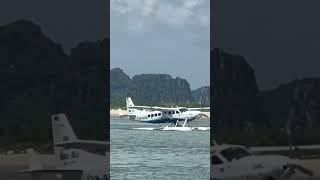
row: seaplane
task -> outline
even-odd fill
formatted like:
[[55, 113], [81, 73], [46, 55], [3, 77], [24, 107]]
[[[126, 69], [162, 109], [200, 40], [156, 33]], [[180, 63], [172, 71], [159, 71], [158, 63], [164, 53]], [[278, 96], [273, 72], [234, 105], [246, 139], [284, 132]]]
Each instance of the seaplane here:
[[29, 157], [29, 169], [22, 171], [22, 173], [30, 174], [32, 179], [48, 179], [73, 180], [109, 180], [109, 156], [108, 151], [110, 146], [108, 142], [91, 140], [81, 140], [77, 138], [65, 114], [56, 114], [51, 117], [52, 125], [52, 130], [54, 150], [55, 166], [53, 169], [48, 169], [42, 164], [38, 154], [31, 148], [27, 150]]
[[[137, 129], [153, 130], [174, 131], [181, 131], [210, 130], [210, 127], [198, 127], [198, 120], [202, 117], [209, 117], [201, 111], [206, 110], [210, 110], [210, 107], [195, 108], [175, 107], [162, 107], [140, 106], [136, 106], [130, 97], [126, 97], [126, 104], [128, 116], [130, 120], [144, 122], [144, 123], [159, 124], [160, 128], [134, 128]], [[188, 123], [195, 120], [195, 124], [191, 125]], [[167, 124], [165, 127], [160, 125]]]
[[313, 176], [314, 172], [302, 166], [298, 159], [292, 159], [287, 156], [279, 155], [257, 155], [258, 151], [265, 151], [262, 149], [257, 149], [253, 148], [255, 152], [252, 151], [244, 146], [240, 145], [220, 144], [215, 143], [211, 148], [211, 174], [210, 176], [212, 180], [285, 180], [290, 178], [298, 171], [299, 171], [307, 176]]

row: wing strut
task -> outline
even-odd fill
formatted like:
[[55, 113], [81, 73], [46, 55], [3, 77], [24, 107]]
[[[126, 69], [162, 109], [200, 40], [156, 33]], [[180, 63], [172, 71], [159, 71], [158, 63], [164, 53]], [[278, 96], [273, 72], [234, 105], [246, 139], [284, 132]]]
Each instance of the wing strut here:
[[179, 121], [177, 120], [174, 127], [177, 127]]
[[187, 117], [184, 122], [182, 127], [185, 127], [185, 125], [187, 122]]

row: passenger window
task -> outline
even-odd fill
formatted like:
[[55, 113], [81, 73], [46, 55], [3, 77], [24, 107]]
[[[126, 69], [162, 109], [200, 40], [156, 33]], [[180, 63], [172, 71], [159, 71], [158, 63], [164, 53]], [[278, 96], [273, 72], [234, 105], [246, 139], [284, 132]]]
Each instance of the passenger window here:
[[148, 117], [150, 117], [150, 114], [148, 114]]
[[157, 114], [154, 114], [154, 116], [157, 116]]
[[79, 156], [79, 152], [72, 151], [71, 157], [74, 158], [80, 157]]
[[151, 114], [151, 118], [152, 117], [155, 115]]
[[212, 156], [211, 160], [211, 164], [215, 165], [219, 164], [223, 164], [223, 162], [224, 161], [220, 160], [220, 158], [215, 155], [213, 156]]
[[60, 152], [60, 160], [70, 159], [69, 158], [69, 154], [65, 153], [62, 149]]
[[178, 110], [177, 112], [176, 110], [176, 114], [179, 114]]
[[158, 116], [161, 116], [161, 113], [158, 113]]

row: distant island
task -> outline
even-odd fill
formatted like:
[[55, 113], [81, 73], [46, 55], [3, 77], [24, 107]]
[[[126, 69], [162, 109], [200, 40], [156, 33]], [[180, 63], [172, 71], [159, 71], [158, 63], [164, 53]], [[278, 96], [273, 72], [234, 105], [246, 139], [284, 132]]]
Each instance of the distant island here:
[[111, 107], [114, 108], [125, 107], [125, 97], [132, 97], [135, 103], [140, 104], [149, 105], [168, 106], [168, 107], [172, 106], [197, 107], [206, 106], [210, 106], [210, 86], [201, 87], [195, 90], [191, 90], [189, 83], [186, 79], [178, 78], [180, 77], [174, 78], [167, 74], [143, 74], [135, 75], [131, 78], [126, 74], [119, 68], [115, 68], [110, 70], [110, 99]]

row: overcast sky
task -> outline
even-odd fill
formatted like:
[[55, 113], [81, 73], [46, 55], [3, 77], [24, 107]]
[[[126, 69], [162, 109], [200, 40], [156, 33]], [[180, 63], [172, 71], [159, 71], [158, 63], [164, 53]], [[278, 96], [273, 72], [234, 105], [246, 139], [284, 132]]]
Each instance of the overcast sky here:
[[245, 57], [255, 70], [257, 80], [261, 89], [268, 89], [273, 88], [282, 83], [286, 83], [297, 78], [320, 76], [320, 48], [319, 44], [320, 40], [320, 26], [319, 21], [320, 13], [319, 9], [320, 5], [320, 1], [316, 0], [281, 0], [268, 0], [264, 1], [250, 0], [215, 0], [212, 8], [213, 14], [213, 36], [215, 47], [222, 47], [235, 54], [241, 55]]
[[147, 73], [164, 73], [169, 74], [175, 77], [179, 76], [188, 80], [192, 89], [198, 88], [205, 85], [209, 85], [210, 79], [210, 56], [209, 52], [210, 48], [210, 0], [111, 0], [111, 17], [110, 21], [111, 39], [111, 68], [119, 67], [125, 71], [131, 77], [136, 74]]
[[37, 24], [40, 25], [45, 34], [55, 41], [63, 45], [63, 46], [66, 51], [75, 46], [80, 41], [88, 40], [92, 41], [101, 40], [109, 35], [109, 2], [102, 0], [26, 0], [28, 1], [20, 0], [0, 0], [0, 26], [21, 19], [31, 20]]

